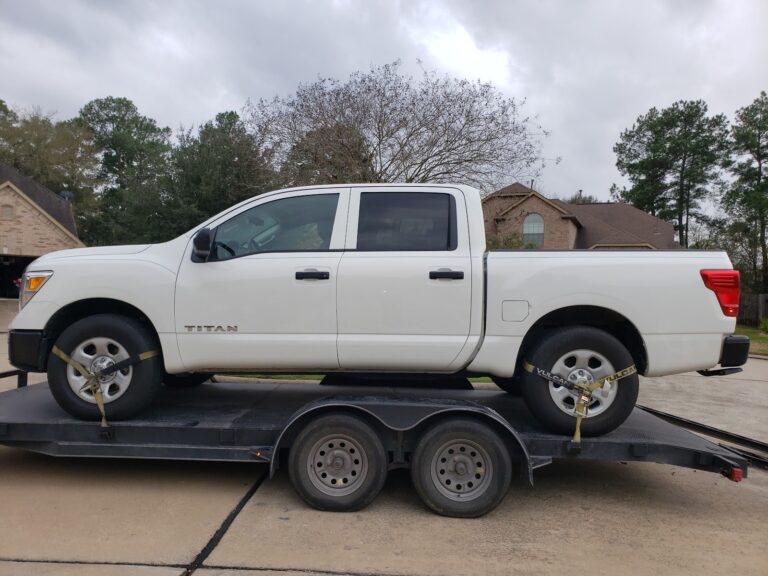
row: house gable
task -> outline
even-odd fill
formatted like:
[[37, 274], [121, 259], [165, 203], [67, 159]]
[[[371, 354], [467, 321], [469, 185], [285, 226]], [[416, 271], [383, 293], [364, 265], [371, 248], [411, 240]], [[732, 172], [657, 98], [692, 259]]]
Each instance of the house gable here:
[[483, 199], [483, 212], [486, 223], [491, 219], [497, 218], [500, 214], [508, 208], [511, 201], [517, 203], [519, 202], [519, 198], [514, 198], [497, 196], [495, 197], [487, 197]]
[[[486, 214], [486, 235], [503, 237], [516, 236], [522, 240], [523, 234], [523, 224], [526, 217], [531, 213], [539, 214], [544, 221], [544, 239], [542, 248], [549, 249], [566, 249], [573, 248], [576, 236], [577, 224], [571, 219], [567, 218], [567, 213], [559, 207], [535, 192], [522, 196], [517, 196], [513, 198], [501, 196], [484, 200], [484, 214]], [[505, 204], [500, 210], [500, 201]], [[491, 203], [486, 213], [486, 204]]]
[[9, 182], [22, 192], [40, 208], [75, 236], [77, 236], [76, 227], [71, 205], [68, 201], [36, 181], [20, 172], [16, 168], [0, 162], [0, 184]]
[[33, 256], [40, 256], [55, 250], [83, 247], [84, 245], [76, 236], [28, 196], [11, 181], [0, 183], [0, 250], [4, 255]]

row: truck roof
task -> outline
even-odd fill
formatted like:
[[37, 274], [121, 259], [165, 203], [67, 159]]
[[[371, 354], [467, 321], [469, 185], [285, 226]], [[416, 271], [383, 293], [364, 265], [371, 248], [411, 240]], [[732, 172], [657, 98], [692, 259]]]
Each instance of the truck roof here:
[[381, 189], [383, 191], [394, 189], [412, 188], [416, 189], [423, 188], [449, 188], [458, 189], [462, 191], [470, 204], [476, 203], [479, 207], [481, 192], [477, 189], [468, 185], [447, 183], [339, 183], [333, 184], [313, 185], [285, 188], [268, 191], [248, 198], [209, 218], [183, 235], [189, 236], [198, 230], [204, 227], [224, 214], [230, 212], [259, 198], [291, 192], [306, 190], [351, 188]]

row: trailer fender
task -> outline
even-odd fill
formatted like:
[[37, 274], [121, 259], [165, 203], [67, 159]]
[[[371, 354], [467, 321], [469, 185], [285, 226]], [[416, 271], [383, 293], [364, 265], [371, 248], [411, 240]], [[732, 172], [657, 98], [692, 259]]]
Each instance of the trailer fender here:
[[449, 417], [471, 417], [489, 424], [502, 436], [511, 452], [518, 452], [528, 483], [533, 486], [533, 470], [551, 462], [551, 458], [544, 462], [532, 457], [518, 432], [502, 417], [493, 409], [476, 403], [446, 399], [427, 398], [420, 400], [409, 398], [382, 397], [336, 398], [332, 397], [315, 401], [304, 406], [292, 415], [281, 431], [273, 447], [272, 457], [270, 461], [270, 479], [276, 472], [279, 465], [279, 454], [281, 449], [289, 447], [289, 440], [311, 419], [330, 412], [357, 413], [365, 419], [395, 434], [400, 438], [409, 433], [413, 433], [430, 425], [432, 421]]

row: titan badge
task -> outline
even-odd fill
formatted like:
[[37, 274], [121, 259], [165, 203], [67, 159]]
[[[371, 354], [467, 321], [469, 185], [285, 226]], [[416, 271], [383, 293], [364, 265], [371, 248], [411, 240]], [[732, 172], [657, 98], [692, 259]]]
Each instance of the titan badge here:
[[238, 325], [229, 325], [225, 326], [219, 325], [185, 325], [186, 332], [238, 332]]

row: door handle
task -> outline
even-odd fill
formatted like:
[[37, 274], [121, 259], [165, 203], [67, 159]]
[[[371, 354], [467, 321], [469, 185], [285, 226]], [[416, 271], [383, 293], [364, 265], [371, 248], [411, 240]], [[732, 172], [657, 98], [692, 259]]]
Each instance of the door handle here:
[[429, 272], [429, 279], [433, 280], [438, 279], [459, 280], [464, 279], [464, 271], [442, 270], [434, 270]]
[[297, 271], [295, 274], [295, 278], [298, 280], [327, 280], [330, 278], [330, 274], [328, 271], [306, 270], [304, 271]]

